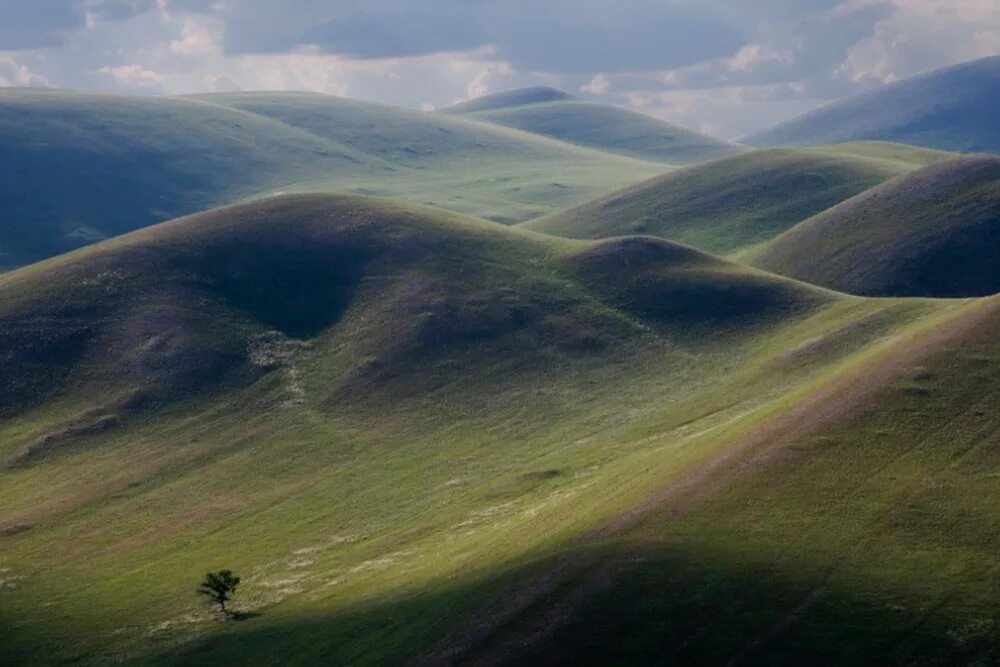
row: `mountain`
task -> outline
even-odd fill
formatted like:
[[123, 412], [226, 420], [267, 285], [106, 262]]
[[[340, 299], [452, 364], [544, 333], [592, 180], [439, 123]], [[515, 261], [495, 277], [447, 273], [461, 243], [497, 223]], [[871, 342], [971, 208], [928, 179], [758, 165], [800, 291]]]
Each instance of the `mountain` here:
[[444, 114], [460, 114], [468, 118], [550, 137], [566, 142], [641, 159], [676, 164], [689, 164], [743, 152], [742, 147], [622, 108], [585, 102], [561, 91], [548, 88], [528, 88], [486, 96], [443, 109]]
[[[955, 305], [916, 300], [850, 298], [718, 259], [686, 246], [648, 236], [585, 242], [555, 238], [431, 208], [359, 196], [285, 195], [218, 209], [139, 230], [0, 276], [0, 540], [3, 544], [0, 660], [6, 664], [133, 662], [178, 664], [270, 662], [305, 664], [396, 663], [425, 654], [569, 549], [587, 528], [643, 503], [663, 485], [705, 465], [762, 422], [906, 333], [949, 315]], [[244, 579], [232, 606], [237, 620], [224, 624], [196, 599], [194, 588], [206, 569], [231, 568]]]
[[631, 234], [651, 234], [679, 241], [716, 253], [733, 253], [749, 249], [772, 238], [801, 221], [890, 178], [949, 156], [944, 153], [885, 143], [860, 143], [809, 149], [776, 149], [759, 151], [680, 169], [607, 195], [576, 207], [521, 224], [526, 229], [571, 238], [601, 238]]
[[[0, 270], [12, 268], [176, 216], [254, 196], [281, 191], [322, 190], [389, 193], [409, 200], [435, 202], [451, 208], [519, 220], [584, 200], [617, 185], [638, 181], [662, 170], [660, 166], [596, 152], [525, 134], [407, 110], [320, 96], [317, 122], [299, 127], [268, 116], [189, 98], [157, 98], [84, 94], [36, 89], [0, 90], [0, 143], [9, 172], [0, 189]], [[345, 132], [322, 131], [333, 119]]]
[[784, 275], [853, 294], [872, 295], [957, 297], [990, 295], [1000, 291], [1000, 268], [996, 262], [1000, 248], [1000, 158], [991, 156], [970, 156], [938, 163], [886, 183], [800, 223], [765, 247], [753, 264]]
[[759, 147], [773, 146], [823, 144], [867, 139], [898, 142], [957, 152], [1000, 152], [1000, 126], [996, 121], [996, 101], [1000, 95], [1000, 56], [994, 56], [911, 77], [845, 100], [836, 102], [743, 139], [746, 144]]

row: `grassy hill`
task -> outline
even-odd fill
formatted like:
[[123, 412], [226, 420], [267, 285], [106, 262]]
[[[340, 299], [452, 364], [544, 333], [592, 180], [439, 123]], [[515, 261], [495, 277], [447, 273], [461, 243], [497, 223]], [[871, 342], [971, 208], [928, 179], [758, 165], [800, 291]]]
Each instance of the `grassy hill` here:
[[854, 294], [909, 296], [980, 296], [1000, 292], [1000, 268], [996, 262], [1000, 248], [1000, 158], [989, 156], [970, 156], [939, 163], [893, 180], [849, 200], [799, 224], [767, 245], [753, 262], [761, 268]]
[[744, 148], [682, 127], [622, 108], [585, 102], [563, 92], [548, 88], [531, 88], [490, 95], [443, 109], [444, 113], [461, 114], [469, 118], [550, 137], [571, 143], [629, 156], [635, 158], [675, 164], [691, 164], [738, 153]]
[[[963, 311], [964, 303], [846, 297], [729, 263], [676, 243], [645, 237], [584, 242], [546, 236], [433, 209], [356, 196], [282, 196], [200, 214], [128, 234], [0, 276], [0, 371], [5, 379], [0, 401], [1, 661], [8, 665], [65, 662], [384, 664], [435, 653], [442, 642], [483, 646], [490, 623], [474, 623], [484, 611], [495, 626], [515, 617], [490, 610], [521, 582], [550, 577], [552, 563], [577, 552], [579, 534], [636, 506], [730, 449], [734, 442], [837, 378], [866, 369], [892, 343]], [[205, 569], [229, 567], [245, 578], [235, 604], [239, 621], [222, 622], [201, 606], [192, 590]]]
[[631, 234], [651, 234], [676, 240], [716, 253], [734, 253], [746, 250], [772, 238], [801, 221], [886, 180], [949, 156], [944, 153], [875, 141], [809, 149], [777, 149], [754, 152], [681, 169], [607, 195], [589, 203], [524, 223], [523, 228], [569, 238], [600, 238]]
[[1000, 128], [995, 120], [997, 99], [1000, 94], [1000, 56], [994, 56], [915, 76], [842, 101], [838, 101], [743, 139], [746, 144], [759, 147], [772, 146], [823, 144], [867, 139], [899, 142], [958, 152], [1000, 152]]
[[591, 198], [608, 189], [659, 173], [664, 167], [583, 149], [530, 135], [407, 110], [322, 96], [260, 96], [278, 107], [287, 102], [286, 113], [260, 114], [188, 98], [158, 98], [80, 94], [62, 91], [7, 89], [0, 91], [0, 140], [8, 175], [0, 187], [0, 270], [15, 267], [172, 217], [266, 193], [306, 190], [378, 192], [499, 218], [524, 219]]
[[851, 373], [736, 442], [731, 455], [665, 488], [639, 511], [575, 546], [591, 556], [575, 563], [565, 558], [549, 593], [460, 654], [459, 662], [498, 664], [605, 664], [880, 665], [995, 664], [1000, 657], [996, 594], [1000, 581], [996, 544], [1000, 537], [996, 482], [1000, 469], [1000, 424], [994, 407], [1000, 398], [1000, 300], [993, 298], [970, 304], [959, 316], [899, 341], [884, 356], [870, 358], [860, 372]]

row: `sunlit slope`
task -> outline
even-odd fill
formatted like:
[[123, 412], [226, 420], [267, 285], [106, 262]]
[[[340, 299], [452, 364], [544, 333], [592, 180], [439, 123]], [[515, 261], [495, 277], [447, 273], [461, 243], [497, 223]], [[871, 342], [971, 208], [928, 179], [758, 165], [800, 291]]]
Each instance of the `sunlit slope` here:
[[[167, 662], [395, 663], [433, 648], [434, 643], [584, 528], [641, 500], [657, 486], [725, 446], [728, 426], [776, 408], [794, 388], [819, 381], [874, 344], [948, 308], [930, 302], [852, 299], [713, 258], [689, 247], [649, 237], [583, 243], [538, 235], [452, 213], [363, 197], [313, 195], [280, 197], [200, 214], [122, 236], [0, 277], [0, 369], [6, 381], [0, 399], [0, 528], [3, 589], [0, 656], [5, 664], [126, 661]], [[215, 620], [191, 591], [205, 569], [229, 567], [245, 578], [234, 608], [243, 614], [239, 623]]]
[[746, 149], [739, 146], [663, 121], [622, 108], [585, 102], [560, 91], [543, 88], [530, 88], [486, 96], [444, 109], [443, 113], [460, 114], [468, 118], [526, 131], [572, 143], [641, 159], [676, 164], [691, 164], [738, 153]]
[[[194, 99], [262, 115], [356, 149], [364, 154], [409, 168], [400, 178], [366, 182], [353, 189], [366, 194], [400, 197], [507, 222], [515, 221], [584, 201], [588, 196], [665, 171], [665, 167], [518, 131], [470, 121], [453, 116], [312, 93], [251, 93], [202, 94]], [[321, 178], [290, 188], [297, 190], [314, 190], [328, 187]]]
[[970, 156], [939, 163], [888, 182], [799, 224], [766, 246], [754, 261], [757, 266], [812, 283], [855, 294], [872, 295], [962, 297], [1000, 293], [1000, 158], [989, 156]]
[[945, 153], [885, 143], [860, 143], [808, 149], [779, 149], [759, 151], [678, 170], [608, 195], [589, 203], [522, 224], [525, 229], [572, 238], [599, 238], [638, 233], [655, 235], [681, 241], [715, 253], [732, 253], [745, 250], [770, 239], [803, 220], [888, 179], [949, 156]]
[[836, 102], [746, 138], [744, 143], [760, 147], [771, 146], [824, 144], [865, 139], [900, 142], [944, 150], [966, 152], [1000, 152], [1000, 125], [996, 120], [996, 104], [1000, 94], [1000, 56], [994, 56], [911, 77], [845, 100]]
[[994, 407], [1000, 399], [1000, 301], [994, 298], [970, 305], [959, 317], [914, 337], [904, 339], [848, 381], [752, 438], [744, 451], [652, 508], [641, 522], [595, 548], [607, 554], [599, 569], [564, 582], [554, 595], [463, 658], [474, 663], [491, 655], [498, 664], [694, 664], [879, 666], [886, 665], [995, 664], [1000, 657], [996, 596], [1000, 586], [1000, 488], [1000, 420]]

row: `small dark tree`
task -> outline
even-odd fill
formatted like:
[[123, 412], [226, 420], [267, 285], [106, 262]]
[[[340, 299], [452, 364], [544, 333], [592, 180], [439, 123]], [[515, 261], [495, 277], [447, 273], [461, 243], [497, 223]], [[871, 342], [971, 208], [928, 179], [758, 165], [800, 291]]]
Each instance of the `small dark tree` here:
[[240, 582], [240, 578], [234, 576], [230, 570], [222, 570], [216, 573], [210, 572], [206, 574], [204, 579], [197, 590], [201, 594], [209, 598], [211, 602], [219, 605], [222, 612], [228, 616], [229, 612], [226, 608], [226, 603], [231, 598]]

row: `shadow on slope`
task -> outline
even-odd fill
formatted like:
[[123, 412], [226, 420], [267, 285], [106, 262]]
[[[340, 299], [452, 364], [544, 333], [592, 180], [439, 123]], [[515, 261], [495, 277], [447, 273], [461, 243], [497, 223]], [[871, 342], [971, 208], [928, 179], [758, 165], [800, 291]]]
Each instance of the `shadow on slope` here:
[[845, 292], [859, 295], [959, 297], [990, 295], [1000, 290], [1000, 157], [972, 156], [935, 164], [877, 187], [799, 224], [766, 246], [753, 262], [760, 268]]

